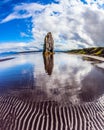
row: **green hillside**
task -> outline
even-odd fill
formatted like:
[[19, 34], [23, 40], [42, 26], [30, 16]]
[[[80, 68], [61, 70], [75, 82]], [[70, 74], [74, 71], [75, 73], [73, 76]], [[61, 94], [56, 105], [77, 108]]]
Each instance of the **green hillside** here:
[[86, 48], [82, 49], [72, 50], [68, 51], [68, 53], [71, 53], [74, 54], [72, 53], [77, 54], [83, 54], [92, 55], [104, 57], [104, 47], [95, 47], [91, 48]]

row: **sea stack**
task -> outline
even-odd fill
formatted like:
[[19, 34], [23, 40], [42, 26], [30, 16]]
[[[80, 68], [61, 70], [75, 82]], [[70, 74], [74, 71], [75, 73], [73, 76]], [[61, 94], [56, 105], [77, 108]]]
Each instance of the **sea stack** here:
[[53, 41], [52, 33], [50, 32], [48, 32], [46, 36], [45, 35], [44, 44], [43, 53], [46, 54], [53, 54], [54, 52], [53, 53], [54, 49], [54, 39]]

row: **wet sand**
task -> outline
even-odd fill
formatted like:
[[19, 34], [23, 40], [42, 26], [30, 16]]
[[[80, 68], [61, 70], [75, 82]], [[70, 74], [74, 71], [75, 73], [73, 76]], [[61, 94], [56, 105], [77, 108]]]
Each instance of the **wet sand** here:
[[17, 94], [13, 95], [9, 94], [2, 94], [0, 97], [0, 130], [73, 130], [71, 129], [76, 130], [103, 130], [104, 128], [104, 96], [100, 97], [99, 100], [98, 100], [94, 102], [90, 102], [82, 104], [72, 105], [74, 104], [69, 104], [63, 105], [55, 101], [49, 100], [39, 101], [33, 101], [28, 98], [19, 97], [20, 93], [18, 91]]
[[104, 61], [104, 57], [95, 56], [89, 55], [83, 55], [82, 53], [83, 56], [88, 57], [95, 59], [102, 61]]
[[0, 59], [0, 63], [1, 62], [14, 59], [14, 57], [10, 57], [12, 58], [6, 58]]

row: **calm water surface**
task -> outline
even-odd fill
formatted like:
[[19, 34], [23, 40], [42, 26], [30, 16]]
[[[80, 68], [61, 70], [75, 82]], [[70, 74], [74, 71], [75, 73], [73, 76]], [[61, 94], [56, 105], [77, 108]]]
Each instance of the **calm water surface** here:
[[99, 98], [103, 96], [104, 92], [104, 70], [100, 69], [93, 65], [88, 61], [83, 60], [83, 57], [81, 56], [65, 54], [66, 53], [57, 53], [54, 55], [43, 56], [42, 53], [30, 53], [28, 54], [23, 54], [15, 55], [14, 58], [6, 61], [0, 62], [0, 92], [1, 94], [5, 92], [10, 94], [15, 95], [22, 99], [28, 99], [34, 101], [43, 101], [47, 100], [52, 101], [58, 101], [56, 102], [67, 104], [67, 103], [72, 104], [76, 104], [89, 102], [98, 100]]

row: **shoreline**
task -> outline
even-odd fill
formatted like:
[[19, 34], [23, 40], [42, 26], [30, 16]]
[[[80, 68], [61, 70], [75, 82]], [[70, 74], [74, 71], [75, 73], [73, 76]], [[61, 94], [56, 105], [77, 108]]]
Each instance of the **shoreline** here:
[[14, 57], [10, 57], [12, 58], [8, 58], [0, 59], [0, 63], [1, 62], [9, 60], [14, 59]]
[[67, 54], [76, 55], [83, 56], [84, 57], [93, 59], [98, 61], [102, 63], [94, 63], [95, 66], [99, 68], [104, 69], [104, 58], [102, 57], [90, 55], [82, 54], [71, 53], [67, 53]]
[[90, 58], [101, 61], [101, 63], [95, 63], [95, 66], [101, 69], [104, 69], [104, 58], [103, 57], [95, 56], [84, 55], [82, 56]]
[[104, 58], [99, 56], [90, 55], [84, 54], [71, 53], [66, 53], [72, 55], [77, 55], [87, 57], [97, 60], [104, 62]]
[[102, 57], [89, 55], [84, 54], [86, 55], [82, 54], [78, 54], [80, 55], [91, 58], [101, 61], [104, 61], [104, 58]]

